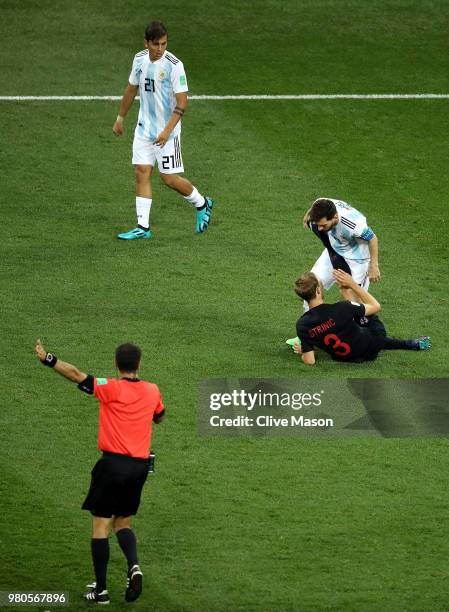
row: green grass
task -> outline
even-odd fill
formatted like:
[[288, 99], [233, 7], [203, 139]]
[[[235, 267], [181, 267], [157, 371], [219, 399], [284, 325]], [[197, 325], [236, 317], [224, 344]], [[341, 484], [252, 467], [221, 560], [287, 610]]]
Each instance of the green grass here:
[[[183, 155], [187, 175], [199, 189], [217, 199], [212, 224], [205, 236], [194, 235], [194, 211], [155, 179], [152, 218], [154, 240], [128, 244], [115, 240], [115, 234], [134, 223], [134, 182], [129, 153], [137, 107], [131, 111], [122, 140], [111, 134], [117, 103], [0, 103], [3, 114], [1, 164], [3, 169], [1, 271], [3, 298], [1, 329], [5, 357], [0, 382], [5, 403], [0, 434], [2, 528], [0, 532], [1, 590], [69, 590], [73, 609], [84, 609], [77, 596], [91, 576], [89, 515], [79, 511], [96, 457], [97, 404], [38, 364], [32, 352], [37, 335], [62, 358], [96, 375], [114, 376], [113, 350], [121, 341], [137, 341], [144, 349], [142, 376], [160, 384], [169, 416], [153, 436], [158, 459], [135, 523], [146, 590], [134, 607], [161, 611], [296, 610], [386, 611], [446, 610], [448, 594], [445, 566], [449, 547], [444, 531], [449, 505], [445, 480], [449, 460], [446, 439], [357, 440], [199, 439], [196, 430], [197, 387], [203, 378], [340, 378], [344, 377], [409, 378], [446, 377], [448, 357], [447, 240], [447, 101], [192, 101], [183, 125]], [[152, 12], [167, 21], [173, 41], [170, 48], [186, 62], [191, 93], [448, 92], [448, 9], [445, 2], [261, 2], [216, 4], [201, 2], [152, 3]], [[320, 353], [315, 368], [305, 369], [283, 343], [292, 334], [301, 306], [291, 288], [296, 277], [311, 267], [321, 251], [318, 241], [300, 225], [305, 208], [320, 194], [345, 199], [364, 212], [379, 237], [382, 280], [372, 290], [383, 306], [382, 317], [391, 336], [432, 335], [434, 347], [428, 354], [391, 352], [366, 365], [336, 364]], [[6, 15], [3, 94], [119, 94], [149, 15], [140, 3], [24, 3], [1, 2]], [[112, 541], [109, 584], [114, 610], [122, 610], [123, 560]]]

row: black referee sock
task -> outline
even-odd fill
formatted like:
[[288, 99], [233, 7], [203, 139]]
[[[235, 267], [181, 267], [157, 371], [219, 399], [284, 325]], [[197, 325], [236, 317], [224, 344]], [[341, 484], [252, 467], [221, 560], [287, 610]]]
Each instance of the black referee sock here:
[[137, 546], [135, 534], [131, 528], [123, 528], [116, 532], [116, 536], [119, 544], [127, 560], [129, 569], [135, 565], [138, 565], [137, 550]]
[[109, 542], [108, 538], [94, 539], [91, 540], [91, 548], [94, 568], [96, 581], [96, 592], [99, 593], [106, 589], [106, 581], [107, 567], [109, 559]]

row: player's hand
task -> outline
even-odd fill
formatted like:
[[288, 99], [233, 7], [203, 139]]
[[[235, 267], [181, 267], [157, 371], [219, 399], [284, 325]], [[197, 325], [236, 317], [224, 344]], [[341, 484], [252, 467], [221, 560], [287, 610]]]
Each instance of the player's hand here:
[[44, 361], [46, 357], [47, 353], [44, 348], [42, 344], [40, 339], [37, 339], [35, 349], [37, 356], [40, 361]]
[[372, 282], [377, 282], [380, 280], [381, 276], [379, 266], [376, 264], [371, 264], [370, 263], [368, 272], [369, 280]]
[[123, 135], [123, 118], [117, 118], [114, 124], [112, 129], [113, 133], [119, 136]]
[[302, 354], [301, 345], [299, 343], [295, 342], [293, 345], [293, 349], [295, 353], [295, 354], [300, 355]]
[[345, 288], [350, 288], [357, 284], [351, 275], [342, 270], [338, 269], [333, 271], [333, 275], [336, 281], [340, 287]]
[[165, 130], [163, 130], [158, 136], [154, 142], [155, 145], [162, 147], [166, 144], [170, 135], [170, 133]]
[[306, 229], [310, 229], [308, 224], [310, 219], [310, 214], [309, 216], [310, 210], [310, 208], [305, 214], [303, 218], [303, 227]]

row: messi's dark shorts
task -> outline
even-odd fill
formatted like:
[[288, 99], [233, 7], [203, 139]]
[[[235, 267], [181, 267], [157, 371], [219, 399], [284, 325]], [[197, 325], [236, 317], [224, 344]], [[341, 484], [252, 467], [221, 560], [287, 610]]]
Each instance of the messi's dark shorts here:
[[125, 517], [136, 514], [140, 503], [141, 492], [148, 474], [148, 460], [112, 453], [104, 452], [102, 457], [98, 460], [91, 472], [91, 483], [89, 491], [81, 509], [89, 510], [94, 516], [109, 518], [113, 515]]

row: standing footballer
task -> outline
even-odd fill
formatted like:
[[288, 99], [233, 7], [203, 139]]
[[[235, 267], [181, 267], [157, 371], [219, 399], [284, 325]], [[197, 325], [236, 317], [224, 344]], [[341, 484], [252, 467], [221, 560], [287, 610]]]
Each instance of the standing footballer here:
[[36, 354], [41, 362], [69, 380], [78, 384], [80, 390], [95, 397], [99, 402], [99, 417], [98, 448], [102, 451], [102, 455], [93, 468], [90, 489], [82, 507], [92, 513], [92, 533], [91, 548], [95, 577], [94, 583], [88, 585], [90, 590], [83, 595], [86, 602], [108, 605], [110, 601], [107, 586], [107, 569], [109, 558], [109, 533], [112, 526], [128, 564], [125, 600], [129, 602], [137, 599], [142, 591], [142, 573], [138, 561], [136, 538], [131, 525], [131, 516], [136, 514], [139, 507], [142, 488], [146, 480], [149, 469], [149, 457], [153, 422], [158, 423], [163, 419], [164, 411], [160, 391], [156, 385], [139, 379], [138, 374], [142, 352], [139, 347], [130, 343], [120, 345], [115, 351], [115, 360], [119, 375], [118, 379], [98, 378], [83, 372], [73, 365], [63, 361], [45, 350], [40, 340], [36, 341]]
[[149, 221], [152, 198], [151, 178], [154, 166], [157, 161], [160, 176], [165, 185], [181, 194], [187, 202], [193, 204], [196, 210], [196, 233], [202, 233], [207, 229], [211, 219], [213, 201], [209, 196], [204, 196], [185, 178], [179, 175], [184, 172], [181, 150], [181, 120], [186, 110], [188, 86], [183, 64], [174, 54], [167, 51], [167, 30], [162, 22], [154, 21], [146, 28], [144, 44], [145, 49], [135, 55], [129, 79], [122, 98], [118, 115], [113, 127], [113, 132], [117, 135], [123, 135], [123, 121], [139, 91], [140, 109], [134, 136], [132, 162], [135, 167], [137, 226], [129, 231], [118, 234], [118, 239], [129, 240], [152, 238]]

